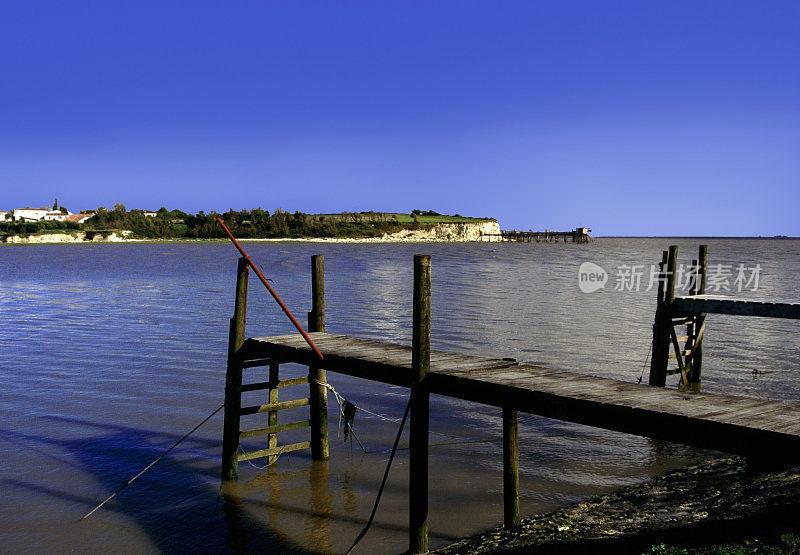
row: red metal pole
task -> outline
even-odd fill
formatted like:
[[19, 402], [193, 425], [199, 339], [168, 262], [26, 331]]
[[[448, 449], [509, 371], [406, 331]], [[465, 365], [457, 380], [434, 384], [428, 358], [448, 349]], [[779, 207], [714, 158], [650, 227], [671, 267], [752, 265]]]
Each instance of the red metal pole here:
[[216, 220], [228, 237], [233, 243], [242, 255], [248, 264], [254, 271], [260, 280], [287, 316], [319, 358], [321, 361], [324, 357], [307, 333], [302, 327], [274, 290], [263, 275], [259, 268], [255, 264], [218, 215]]

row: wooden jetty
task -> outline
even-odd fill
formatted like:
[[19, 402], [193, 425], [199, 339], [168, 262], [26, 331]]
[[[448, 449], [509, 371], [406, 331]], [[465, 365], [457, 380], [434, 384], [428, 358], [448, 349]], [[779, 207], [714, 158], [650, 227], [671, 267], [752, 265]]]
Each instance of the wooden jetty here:
[[[702, 365], [703, 345], [707, 315], [712, 313], [745, 316], [777, 318], [800, 319], [800, 303], [764, 301], [705, 294], [707, 282], [707, 245], [700, 245], [697, 259], [692, 260], [688, 278], [691, 284], [690, 294], [685, 296], [675, 296], [678, 247], [673, 245], [663, 252], [660, 268], [656, 315], [653, 327], [653, 349], [649, 381], [650, 385], [664, 386], [669, 375], [680, 375], [678, 386], [684, 389], [696, 391], [700, 389]], [[679, 336], [676, 327], [686, 325], [685, 335]], [[670, 359], [676, 360], [677, 367], [668, 369]]]
[[481, 237], [488, 241], [494, 241], [498, 239], [501, 241], [518, 242], [558, 242], [587, 243], [590, 239], [589, 233], [592, 229], [580, 227], [570, 231], [558, 231], [546, 230], [541, 232], [535, 231], [502, 230], [499, 234], [482, 233]]
[[[749, 398], [649, 386], [581, 374], [572, 369], [559, 370], [518, 363], [512, 359], [492, 358], [430, 350], [430, 257], [418, 255], [414, 258], [414, 286], [412, 346], [408, 346], [325, 333], [323, 260], [319, 255], [312, 258], [312, 310], [309, 314], [309, 335], [324, 355], [322, 361], [300, 335], [285, 335], [244, 339], [248, 269], [240, 260], [234, 314], [231, 323], [226, 391], [222, 473], [224, 479], [236, 479], [238, 462], [262, 456], [272, 460], [281, 453], [310, 448], [314, 459], [328, 459], [326, 371], [410, 388], [411, 409], [409, 483], [409, 552], [422, 554], [428, 550], [428, 453], [429, 399], [431, 393], [471, 401], [503, 410], [504, 523], [509, 527], [519, 523], [517, 416], [519, 411], [565, 421], [743, 455], [794, 459], [800, 457], [800, 403]], [[697, 295], [686, 301], [671, 294], [674, 281], [665, 280], [660, 290], [657, 312], [658, 341], [662, 341], [667, 322], [672, 326], [675, 315], [698, 314], [695, 310], [734, 306], [729, 302]], [[280, 446], [276, 440], [280, 431], [310, 426], [310, 441]], [[310, 405], [310, 419], [278, 425], [278, 410]], [[309, 377], [279, 380], [279, 366], [288, 362], [309, 366]], [[279, 401], [277, 393], [282, 387], [308, 383], [309, 397]], [[239, 453], [239, 438], [266, 435], [265, 449], [247, 454]], [[268, 390], [268, 404], [241, 407], [241, 391]], [[267, 416], [266, 426], [242, 431], [239, 418], [247, 415]], [[261, 365], [269, 368], [268, 381], [242, 381], [243, 373]], [[659, 345], [659, 360], [651, 369], [650, 384], [661, 385], [663, 346]], [[702, 322], [696, 319], [691, 324], [700, 327], [694, 337], [697, 344], [702, 343]], [[666, 253], [661, 271], [667, 272], [675, 260]], [[762, 309], [794, 314], [792, 307]], [[699, 363], [691, 369], [699, 374]]]

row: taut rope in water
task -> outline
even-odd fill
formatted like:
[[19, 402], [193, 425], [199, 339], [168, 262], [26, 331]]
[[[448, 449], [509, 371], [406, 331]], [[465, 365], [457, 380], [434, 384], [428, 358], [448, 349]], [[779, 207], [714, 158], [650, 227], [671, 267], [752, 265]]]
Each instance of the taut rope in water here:
[[81, 518], [80, 520], [85, 520], [129, 485], [157, 463], [182, 442], [209, 420], [224, 407], [225, 404], [221, 405], [189, 432], [182, 437], [157, 458], [149, 464], [137, 474], [130, 479], [107, 498]]
[[379, 504], [398, 445], [410, 410], [413, 393], [413, 391], [410, 396], [401, 422], [397, 434], [385, 471], [381, 484], [379, 488], [371, 514], [367, 523], [362, 531], [361, 531], [345, 554], [349, 555], [356, 546], [366, 534], [371, 526]]

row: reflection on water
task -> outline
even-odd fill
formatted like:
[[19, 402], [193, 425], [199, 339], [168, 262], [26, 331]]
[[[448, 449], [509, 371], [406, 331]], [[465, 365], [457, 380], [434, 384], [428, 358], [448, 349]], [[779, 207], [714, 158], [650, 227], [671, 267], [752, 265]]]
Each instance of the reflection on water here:
[[[336, 405], [331, 399], [331, 461], [314, 463], [306, 452], [285, 454], [270, 468], [242, 463], [240, 482], [219, 487], [221, 416], [214, 419], [85, 523], [77, 519], [131, 477], [221, 403], [223, 392], [228, 319], [232, 313], [236, 252], [227, 244], [135, 245], [5, 246], [0, 249], [0, 385], [3, 395], [0, 417], [0, 473], [4, 494], [0, 506], [0, 531], [5, 549], [172, 550], [176, 549], [335, 552], [346, 549], [367, 520], [395, 432], [407, 399], [406, 390], [332, 374], [328, 378], [343, 396], [387, 419], [359, 411], [354, 428], [367, 453], [336, 436]], [[618, 265], [656, 263], [670, 239], [600, 239], [588, 245], [514, 244], [362, 245], [251, 244], [248, 248], [296, 315], [304, 314], [310, 303], [310, 254], [326, 255], [328, 331], [410, 344], [412, 255], [420, 251], [433, 256], [433, 348], [502, 357], [632, 381], [642, 374], [650, 341], [655, 293], [613, 291], [613, 272]], [[525, 513], [544, 511], [630, 483], [707, 455], [694, 449], [535, 417], [520, 415], [521, 509]], [[502, 523], [501, 411], [434, 395], [431, 408], [431, 546]], [[800, 378], [795, 370], [800, 333], [797, 322], [712, 315], [708, 322], [704, 366], [704, 390], [792, 400], [800, 399]], [[747, 296], [797, 299], [800, 241], [707, 240], [712, 263], [762, 265], [760, 290]], [[408, 451], [404, 436], [371, 531], [359, 547], [360, 552], [401, 552], [406, 546]], [[248, 336], [290, 333], [294, 331], [265, 292], [254, 286], [250, 295]], [[612, 275], [605, 289], [586, 296], [577, 288], [577, 267], [587, 260], [603, 266]], [[694, 257], [699, 240], [679, 239], [682, 262]], [[288, 365], [281, 369], [283, 378], [302, 373], [303, 367]], [[281, 414], [281, 423], [301, 419], [299, 409]], [[288, 442], [303, 440], [303, 431], [280, 436]], [[263, 369], [252, 369], [248, 379], [261, 381]], [[265, 425], [253, 416], [246, 427]], [[303, 396], [302, 387], [285, 398]], [[253, 439], [247, 450], [263, 448]]]

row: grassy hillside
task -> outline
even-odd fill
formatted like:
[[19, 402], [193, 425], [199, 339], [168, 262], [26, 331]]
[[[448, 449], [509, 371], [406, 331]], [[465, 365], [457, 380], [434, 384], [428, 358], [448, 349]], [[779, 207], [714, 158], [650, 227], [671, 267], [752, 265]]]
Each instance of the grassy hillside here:
[[444, 215], [431, 211], [414, 210], [410, 213], [364, 212], [346, 212], [335, 214], [308, 214], [300, 212], [291, 213], [279, 209], [271, 213], [261, 209], [236, 211], [190, 214], [177, 210], [160, 209], [154, 217], [145, 216], [141, 210], [127, 211], [123, 209], [102, 210], [83, 224], [67, 222], [43, 222], [20, 223], [7, 221], [0, 223], [0, 235], [30, 235], [71, 231], [109, 231], [130, 230], [135, 238], [158, 239], [198, 239], [223, 238], [224, 234], [214, 219], [219, 215], [235, 236], [242, 238], [358, 238], [379, 237], [386, 233], [394, 233], [407, 229], [418, 229], [442, 223], [478, 223], [493, 220], [488, 218], [475, 218], [458, 215]]

